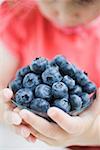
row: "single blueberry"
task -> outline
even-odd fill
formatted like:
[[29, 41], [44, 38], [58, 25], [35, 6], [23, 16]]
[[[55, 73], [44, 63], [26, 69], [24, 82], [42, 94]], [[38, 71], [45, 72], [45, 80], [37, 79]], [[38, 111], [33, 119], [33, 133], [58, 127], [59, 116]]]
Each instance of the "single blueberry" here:
[[14, 80], [9, 83], [9, 88], [13, 91], [14, 95], [18, 90], [22, 88], [22, 80], [18, 79], [16, 79]]
[[79, 96], [74, 94], [75, 95], [70, 95], [70, 101], [69, 99], [70, 102], [72, 111], [75, 110], [80, 110], [82, 107], [82, 100]]
[[37, 74], [41, 74], [46, 68], [48, 64], [48, 60], [42, 57], [38, 57], [40, 58], [35, 58], [37, 59], [33, 60], [31, 65], [30, 66], [31, 70], [35, 73]]
[[61, 55], [58, 55], [54, 58], [53, 63], [55, 63], [60, 67], [66, 65], [64, 64], [68, 64], [68, 62], [65, 57]]
[[16, 103], [24, 106], [26, 104], [30, 103], [33, 99], [34, 98], [33, 94], [31, 90], [26, 88], [21, 88], [23, 89], [18, 90], [15, 95], [15, 99]]
[[88, 82], [89, 81], [88, 77], [85, 73], [80, 70], [78, 70], [75, 75], [75, 78], [78, 84], [82, 85], [80, 86], [85, 86]]
[[64, 98], [62, 99], [57, 99], [53, 102], [52, 106], [57, 107], [63, 110], [63, 111], [68, 113], [68, 111], [69, 113], [71, 109], [70, 102], [69, 104], [68, 99]]
[[71, 91], [70, 89], [70, 94], [77, 94], [77, 95], [81, 93], [82, 91], [82, 87], [78, 85], [75, 85], [73, 89]]
[[48, 64], [49, 66], [54, 67], [60, 67], [56, 64], [55, 60], [51, 60]]
[[48, 67], [42, 74], [42, 78], [43, 82], [49, 85], [52, 85], [54, 83], [62, 80], [62, 77], [57, 67]]
[[60, 67], [61, 73], [62, 71], [64, 75], [68, 75], [74, 79], [75, 77], [75, 75], [77, 71], [77, 67], [76, 66], [72, 64], [68, 64], [66, 63], [65, 65]]
[[66, 77], [65, 75], [62, 81], [67, 85], [67, 86], [70, 90], [74, 88], [75, 84], [75, 82], [70, 76], [66, 75]]
[[90, 82], [89, 82], [83, 87], [83, 91], [88, 93], [89, 94], [90, 94], [96, 91], [96, 85], [94, 83]]
[[48, 102], [44, 99], [40, 98], [36, 98], [32, 100], [30, 104], [30, 108], [35, 111], [45, 113], [47, 112], [50, 106], [49, 102]]
[[84, 92], [82, 92], [82, 94], [81, 92], [79, 96], [81, 97], [82, 101], [82, 106], [84, 107], [88, 106], [88, 105], [90, 102], [90, 98], [89, 94], [88, 94]]
[[47, 100], [50, 101], [52, 96], [51, 89], [51, 87], [47, 85], [43, 84], [41, 84], [37, 86], [35, 90], [35, 96], [38, 98], [42, 98]]
[[33, 73], [29, 73], [24, 77], [23, 82], [23, 87], [27, 88], [31, 88], [31, 90], [34, 90], [38, 84], [39, 85], [41, 83], [41, 79], [40, 81], [39, 76]]
[[29, 65], [25, 67], [24, 67], [17, 71], [16, 76], [16, 78], [23, 77], [27, 74], [31, 72]]
[[68, 87], [62, 82], [57, 82], [53, 84], [52, 89], [52, 94], [54, 98], [59, 99], [57, 98], [62, 98], [66, 97], [68, 100]]

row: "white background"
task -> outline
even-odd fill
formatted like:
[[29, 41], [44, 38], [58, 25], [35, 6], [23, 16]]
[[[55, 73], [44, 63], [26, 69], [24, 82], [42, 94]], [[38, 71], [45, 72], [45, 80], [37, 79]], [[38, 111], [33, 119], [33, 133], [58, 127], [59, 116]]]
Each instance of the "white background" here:
[[34, 144], [32, 143], [27, 142], [26, 140], [12, 132], [9, 128], [8, 130], [8, 127], [2, 124], [0, 126], [0, 150], [63, 150], [62, 148], [58, 148], [52, 147], [47, 146], [45, 143], [38, 141], [35, 143]]
[[3, 1], [5, 0], [0, 0], [0, 5]]

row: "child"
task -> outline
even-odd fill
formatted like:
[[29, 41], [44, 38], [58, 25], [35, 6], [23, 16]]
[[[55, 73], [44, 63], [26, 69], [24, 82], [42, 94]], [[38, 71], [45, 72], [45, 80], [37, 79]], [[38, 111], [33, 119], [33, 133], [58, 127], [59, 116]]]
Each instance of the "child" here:
[[[6, 1], [1, 5], [0, 12], [0, 30], [1, 46], [2, 48], [0, 52], [0, 69], [1, 98], [3, 102], [8, 107], [4, 114], [5, 118], [12, 124], [18, 125], [20, 126], [16, 126], [16, 132], [21, 134], [28, 140], [35, 141], [36, 137], [41, 140], [51, 145], [62, 146], [62, 147], [74, 145], [91, 146], [100, 146], [100, 90], [98, 90], [97, 98], [94, 105], [90, 109], [86, 111], [78, 117], [71, 117], [60, 110], [56, 108], [53, 108], [48, 111], [48, 115], [55, 121], [56, 121], [58, 125], [53, 125], [49, 123], [45, 120], [29, 112], [24, 110], [20, 111], [18, 109], [11, 107], [10, 100], [11, 99], [13, 92], [7, 89], [4, 89], [9, 81], [11, 80], [17, 69], [30, 63], [34, 57], [42, 56], [46, 57], [50, 59], [58, 54], [62, 54], [66, 56], [70, 61], [88, 73], [90, 79], [95, 82], [99, 89], [100, 83], [100, 66], [99, 62], [100, 56], [100, 20], [99, 16], [100, 12], [100, 1], [96, 0], [28, 0], [30, 1], [22, 0], [9, 0], [11, 1]], [[21, 124], [23, 118], [29, 125]], [[23, 133], [22, 130], [27, 131]]]

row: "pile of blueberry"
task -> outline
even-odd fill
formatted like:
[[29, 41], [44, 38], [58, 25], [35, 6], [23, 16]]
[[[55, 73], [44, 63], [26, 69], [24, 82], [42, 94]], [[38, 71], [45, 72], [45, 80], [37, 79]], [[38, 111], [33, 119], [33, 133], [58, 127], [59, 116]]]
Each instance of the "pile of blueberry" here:
[[91, 96], [94, 92], [95, 94], [96, 88], [95, 84], [90, 81], [86, 73], [83, 71], [79, 69], [74, 65], [67, 61], [65, 57], [58, 55], [52, 61], [48, 61], [46, 58], [40, 57], [33, 60], [31, 64], [21, 69], [16, 73], [16, 77], [15, 80], [11, 81], [9, 85], [9, 86], [12, 90], [14, 94], [13, 99], [13, 101], [18, 107], [25, 108], [32, 111], [41, 116], [46, 117], [47, 110], [51, 107], [53, 106], [57, 107], [61, 109], [65, 112], [71, 115], [77, 115], [88, 107], [89, 107], [92, 102], [91, 97]]

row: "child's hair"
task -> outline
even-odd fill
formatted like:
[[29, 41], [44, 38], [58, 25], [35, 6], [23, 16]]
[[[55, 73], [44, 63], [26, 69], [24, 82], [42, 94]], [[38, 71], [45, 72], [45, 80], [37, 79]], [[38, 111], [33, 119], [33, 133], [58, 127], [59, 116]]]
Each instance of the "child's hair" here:
[[35, 3], [35, 0], [7, 0], [1, 4], [0, 9], [0, 32], [4, 30], [5, 30], [5, 29], [11, 21], [12, 19], [13, 21], [15, 17], [19, 18], [20, 20], [24, 20], [29, 15], [33, 8]]

